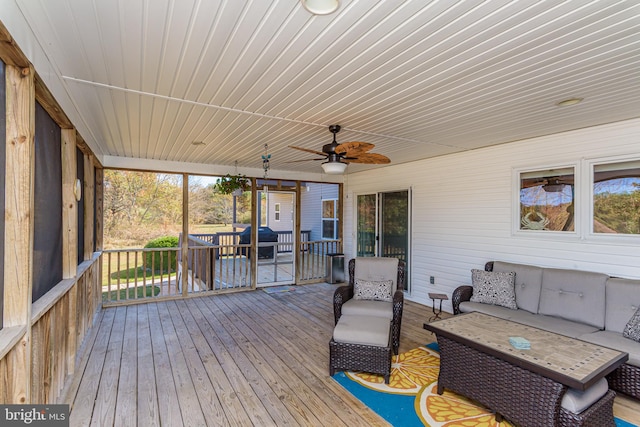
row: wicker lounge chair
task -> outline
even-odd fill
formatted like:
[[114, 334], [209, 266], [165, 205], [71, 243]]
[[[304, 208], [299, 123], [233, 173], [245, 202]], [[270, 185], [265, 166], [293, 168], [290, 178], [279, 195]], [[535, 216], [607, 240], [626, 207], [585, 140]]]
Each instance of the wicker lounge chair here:
[[[336, 328], [329, 344], [330, 350], [330, 375], [343, 370], [361, 371], [383, 375], [387, 384], [389, 380], [392, 354], [398, 354], [404, 295], [405, 262], [397, 260], [397, 265], [393, 269], [394, 277], [382, 277], [378, 275], [379, 271], [369, 272], [374, 275], [376, 280], [393, 280], [392, 302], [378, 301], [355, 301], [354, 296], [354, 286], [356, 282], [356, 259], [351, 259], [349, 263], [349, 284], [336, 289], [334, 296], [334, 317]], [[373, 338], [374, 346], [361, 342], [350, 342], [340, 339], [339, 335], [343, 336], [354, 335], [352, 336], [377, 335]], [[373, 259], [357, 258], [362, 259], [362, 263], [371, 263]]]

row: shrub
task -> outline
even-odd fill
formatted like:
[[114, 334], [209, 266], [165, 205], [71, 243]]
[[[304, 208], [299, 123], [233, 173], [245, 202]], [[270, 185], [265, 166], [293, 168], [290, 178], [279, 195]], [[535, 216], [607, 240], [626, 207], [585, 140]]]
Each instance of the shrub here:
[[[157, 251], [145, 253], [145, 266], [149, 269], [153, 268], [153, 272], [160, 272], [160, 267], [162, 264], [162, 272], [166, 273], [175, 271], [176, 263], [176, 258], [177, 252], [174, 250], [168, 250], [166, 251]], [[177, 248], [179, 243], [178, 237], [172, 236], [165, 236], [150, 240], [143, 248]], [[168, 270], [170, 266], [172, 270]]]

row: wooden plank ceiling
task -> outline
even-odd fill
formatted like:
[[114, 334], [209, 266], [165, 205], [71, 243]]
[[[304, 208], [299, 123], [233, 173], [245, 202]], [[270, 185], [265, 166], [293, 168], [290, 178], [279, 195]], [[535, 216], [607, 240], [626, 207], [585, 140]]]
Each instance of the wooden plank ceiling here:
[[[126, 0], [13, 0], [51, 64], [51, 75], [41, 76], [71, 99], [75, 109], [66, 113], [83, 132], [82, 136], [109, 167], [109, 156], [259, 168], [265, 144], [269, 146], [272, 170], [320, 171], [319, 162], [288, 162], [315, 157], [286, 147], [290, 144], [317, 150], [332, 140], [327, 125], [342, 124], [337, 142], [364, 141], [376, 144], [374, 151], [388, 156], [394, 164], [632, 118], [640, 116], [640, 1], [580, 0], [403, 1], [343, 0], [337, 13], [314, 17], [295, 0]], [[585, 100], [574, 107], [558, 107], [555, 102], [576, 96]], [[353, 164], [348, 173], [373, 167]]]

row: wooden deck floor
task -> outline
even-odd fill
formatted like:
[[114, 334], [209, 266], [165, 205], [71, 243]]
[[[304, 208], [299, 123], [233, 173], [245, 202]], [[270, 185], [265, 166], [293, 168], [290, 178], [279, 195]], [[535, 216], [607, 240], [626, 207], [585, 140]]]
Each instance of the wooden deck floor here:
[[[95, 331], [87, 344], [87, 351], [80, 364], [80, 374], [71, 384], [66, 403], [72, 404], [71, 425], [122, 426], [227, 426], [284, 426], [358, 426], [387, 425], [384, 421], [357, 400], [328, 376], [328, 344], [333, 326], [331, 298], [336, 285], [318, 284], [297, 287], [293, 292], [269, 294], [261, 290], [182, 300], [109, 308], [102, 311]], [[430, 312], [430, 308], [407, 301], [402, 324], [401, 353], [433, 340], [433, 336], [421, 327]], [[616, 398], [615, 414], [640, 425], [640, 404], [629, 399]]]

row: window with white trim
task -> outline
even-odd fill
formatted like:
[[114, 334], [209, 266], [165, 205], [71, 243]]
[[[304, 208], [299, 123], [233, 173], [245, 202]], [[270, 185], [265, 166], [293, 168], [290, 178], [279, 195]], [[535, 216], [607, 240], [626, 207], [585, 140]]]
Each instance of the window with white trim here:
[[519, 172], [519, 230], [575, 232], [575, 167], [564, 167], [564, 168]]
[[593, 165], [592, 184], [592, 233], [597, 234], [640, 235], [640, 160], [605, 163], [597, 163]]
[[280, 203], [275, 203], [274, 208], [274, 220], [276, 221], [280, 221], [281, 205]]
[[338, 227], [337, 204], [337, 199], [326, 199], [322, 201], [322, 238], [332, 240], [338, 239]]

